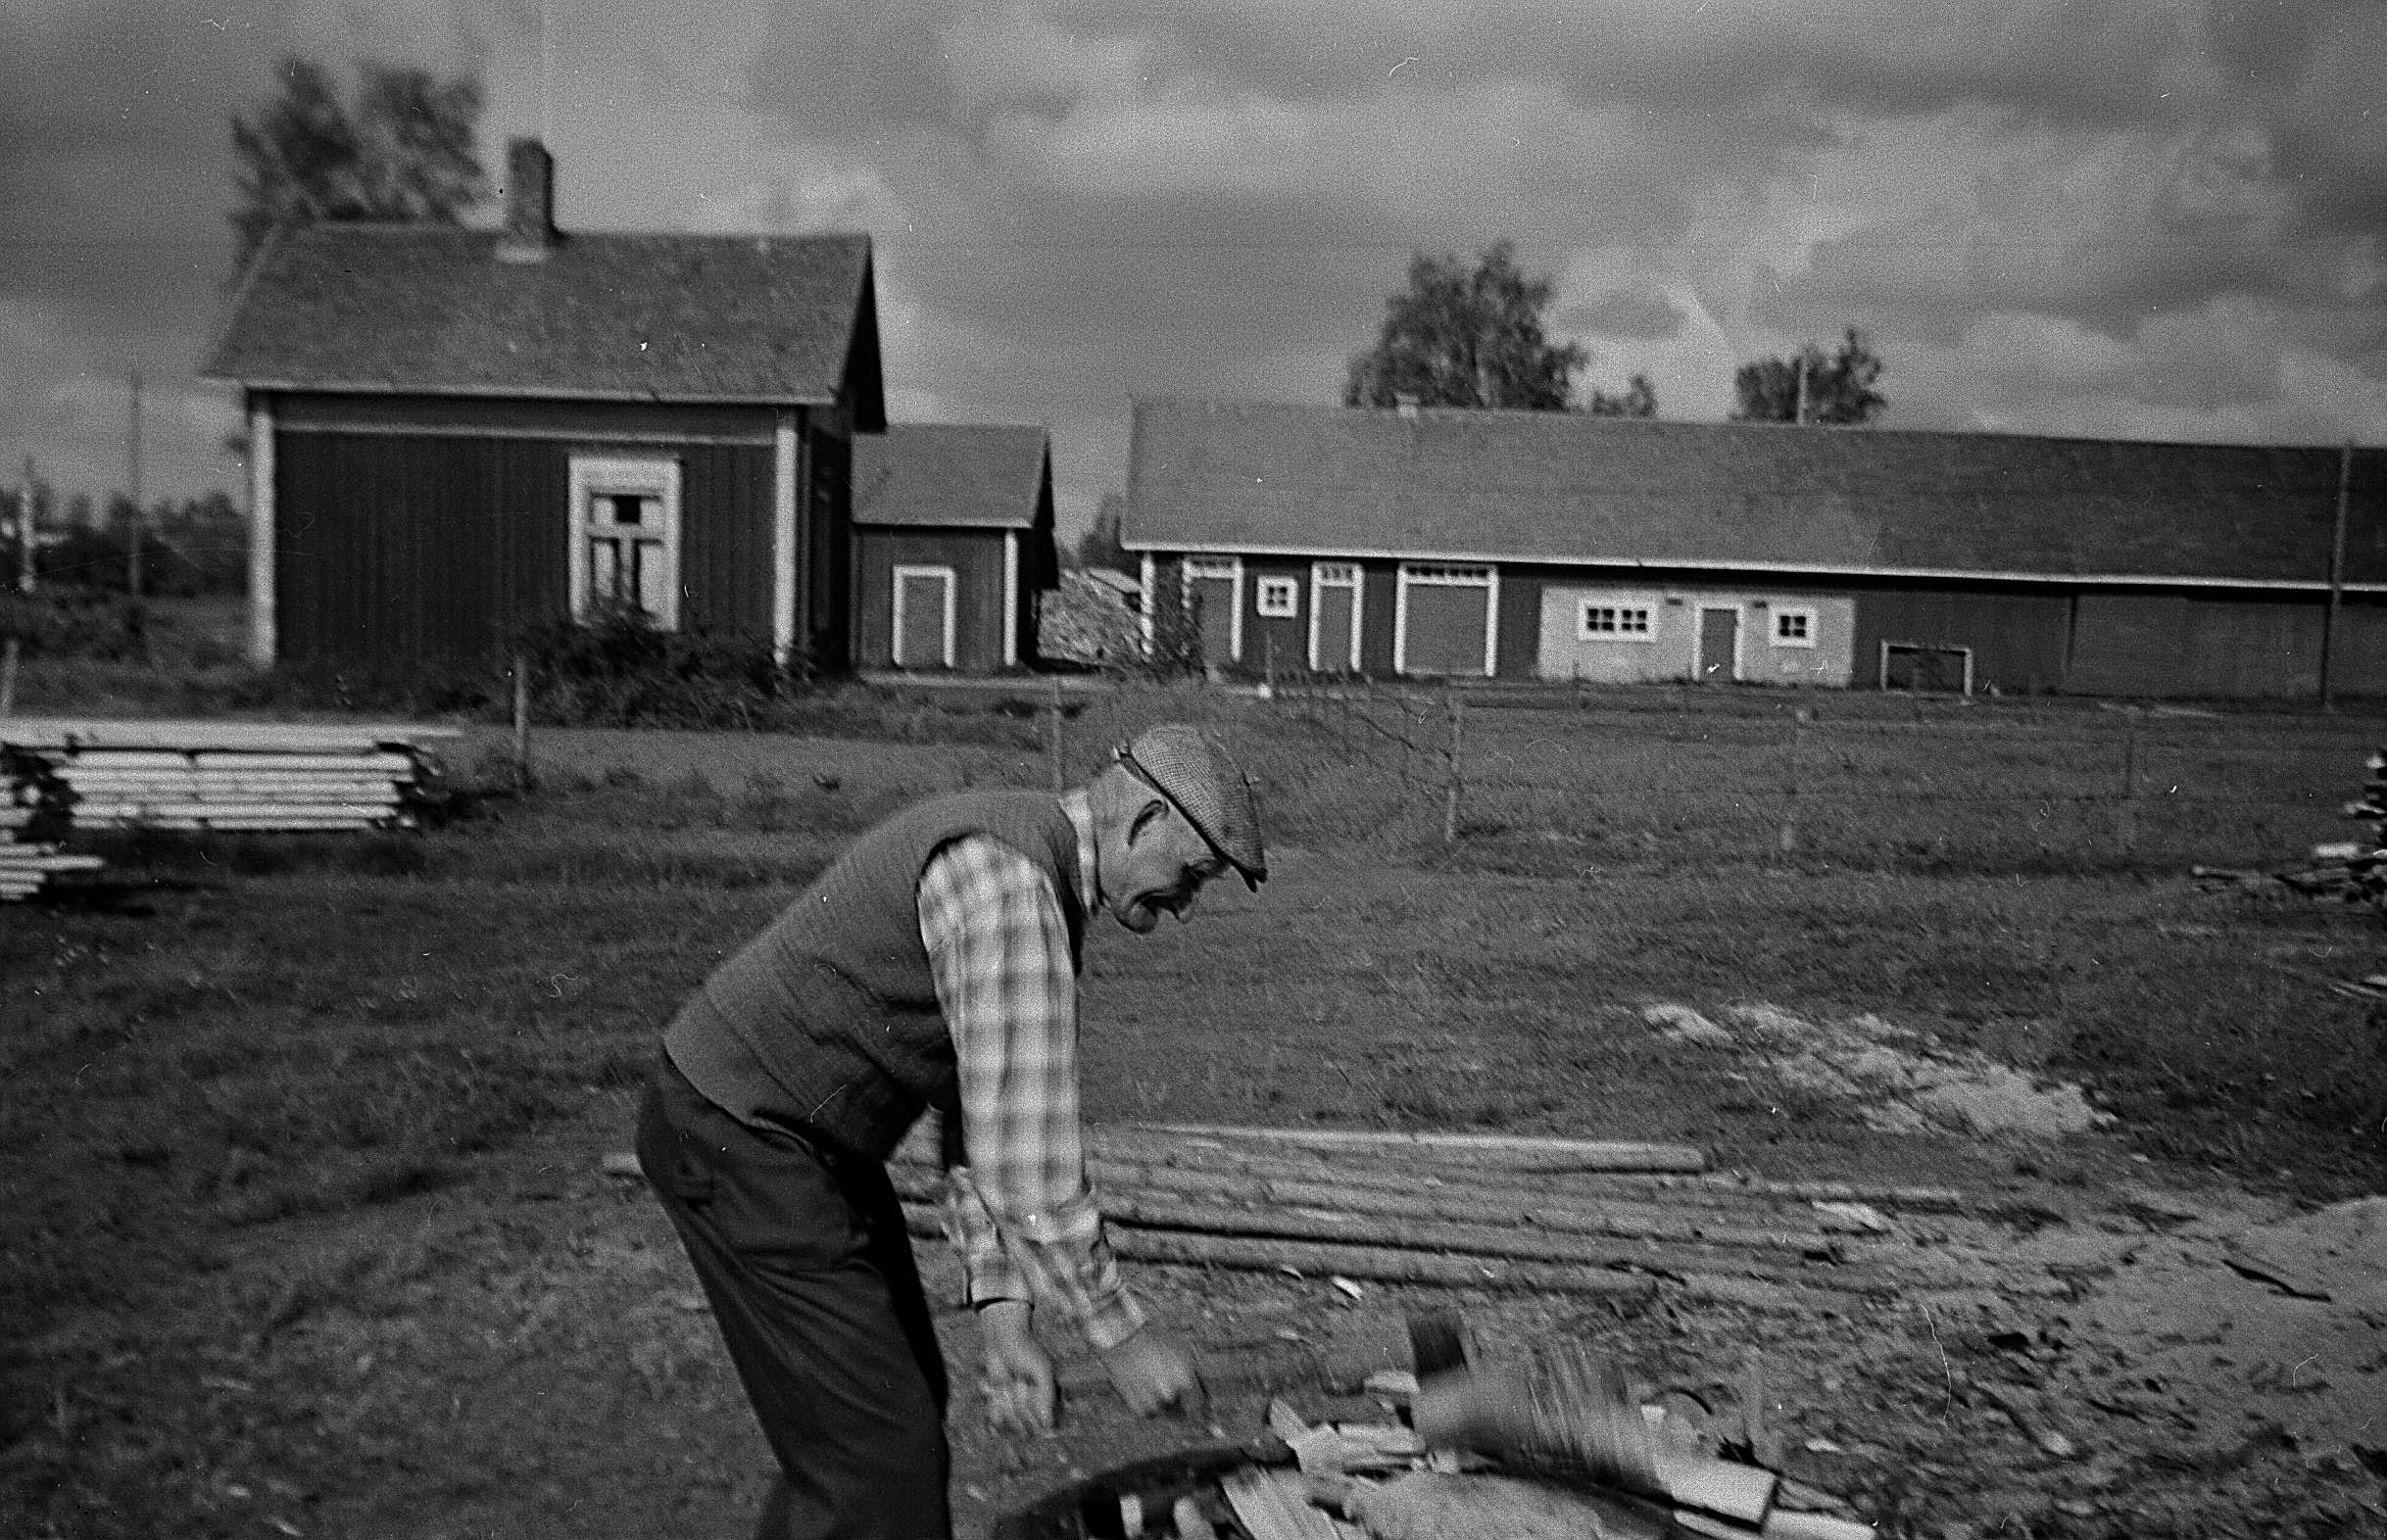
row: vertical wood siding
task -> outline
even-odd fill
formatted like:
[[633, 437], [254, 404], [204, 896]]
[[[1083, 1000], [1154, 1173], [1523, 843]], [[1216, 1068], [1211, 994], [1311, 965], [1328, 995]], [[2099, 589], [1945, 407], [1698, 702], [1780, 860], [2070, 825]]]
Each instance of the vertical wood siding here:
[[568, 464], [571, 453], [676, 454], [683, 465], [681, 576], [685, 626], [769, 634], [770, 451], [744, 445], [581, 446], [555, 439], [379, 432], [296, 431], [276, 437], [277, 584], [282, 657], [396, 670], [501, 654], [524, 625], [564, 615], [569, 603]]
[[2067, 687], [2069, 641], [2072, 616], [2070, 595], [2058, 592], [1984, 592], [1947, 588], [1880, 589], [1858, 591], [1852, 655], [1853, 683], [1861, 688], [1877, 688], [1881, 642], [1956, 645], [1973, 649], [1974, 688], [2019, 693], [2054, 691]]
[[989, 672], [1002, 667], [1003, 538], [1000, 530], [931, 530], [857, 526], [853, 533], [858, 582], [854, 598], [856, 665], [865, 668], [893, 667], [893, 568], [898, 565], [950, 566], [955, 570], [955, 669], [967, 672]]

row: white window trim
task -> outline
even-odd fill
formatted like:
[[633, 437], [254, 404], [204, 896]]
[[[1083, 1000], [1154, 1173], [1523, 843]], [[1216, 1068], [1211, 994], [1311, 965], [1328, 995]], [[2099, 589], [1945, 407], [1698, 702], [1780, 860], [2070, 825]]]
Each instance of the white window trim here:
[[568, 483], [569, 599], [572, 615], [585, 616], [590, 601], [590, 574], [588, 508], [592, 496], [614, 494], [655, 495], [661, 502], [661, 545], [670, 575], [665, 588], [665, 613], [653, 617], [657, 626], [667, 631], [678, 629], [683, 592], [681, 558], [681, 466], [676, 458], [651, 456], [632, 457], [572, 455], [569, 458]]
[[1190, 607], [1194, 583], [1197, 580], [1232, 580], [1232, 587], [1229, 650], [1230, 661], [1241, 662], [1243, 651], [1244, 571], [1242, 556], [1215, 556], [1188, 555], [1180, 562], [1181, 602]]
[[[1778, 649], [1800, 649], [1813, 650], [1818, 646], [1817, 633], [1820, 613], [1816, 607], [1801, 605], [1776, 605], [1771, 611], [1773, 618], [1770, 622], [1771, 645]], [[1782, 616], [1802, 616], [1806, 622], [1806, 635], [1801, 638], [1786, 638], [1780, 634], [1780, 624]]]
[[935, 578], [942, 580], [944, 591], [942, 609], [942, 661], [934, 666], [950, 669], [955, 666], [956, 643], [956, 603], [957, 572], [953, 566], [942, 564], [895, 564], [891, 574], [891, 662], [898, 668], [928, 666], [903, 658], [902, 648], [906, 617], [904, 592], [906, 579]]
[[[1658, 595], [1586, 593], [1578, 591], [1575, 596], [1578, 643], [1619, 643], [1634, 645], [1654, 645], [1663, 604]], [[1644, 611], [1648, 620], [1648, 627], [1642, 632], [1599, 632], [1589, 628], [1587, 611], [1594, 607]]]
[[1709, 612], [1729, 613], [1735, 619], [1730, 676], [1727, 682], [1738, 682], [1744, 677], [1744, 651], [1748, 627], [1742, 605], [1701, 603], [1696, 606], [1692, 648], [1692, 666], [1694, 682], [1705, 683], [1698, 673], [1700, 650], [1704, 642], [1704, 616]]
[[[1262, 618], [1296, 618], [1300, 612], [1300, 580], [1295, 577], [1271, 574], [1255, 578], [1255, 611]], [[1277, 601], [1272, 604], [1272, 590]]]
[[[248, 554], [248, 592], [250, 603], [249, 660], [257, 667], [268, 667], [275, 661], [277, 650], [276, 584], [275, 422], [268, 396], [254, 395], [249, 415], [250, 496], [250, 541]], [[31, 515], [21, 507], [20, 537], [32, 528]]]
[[[1348, 589], [1351, 594], [1351, 608], [1348, 670], [1357, 674], [1360, 664], [1365, 577], [1364, 570], [1357, 562], [1312, 562], [1308, 652], [1311, 669], [1324, 671], [1326, 666], [1320, 654], [1320, 596], [1329, 588]], [[1346, 570], [1348, 577], [1329, 577], [1328, 573]]]
[[1409, 592], [1412, 587], [1481, 587], [1486, 591], [1485, 660], [1483, 677], [1496, 677], [1499, 600], [1499, 573], [1496, 565], [1469, 564], [1404, 562], [1397, 568], [1394, 626], [1394, 673], [1408, 674], [1406, 652]]

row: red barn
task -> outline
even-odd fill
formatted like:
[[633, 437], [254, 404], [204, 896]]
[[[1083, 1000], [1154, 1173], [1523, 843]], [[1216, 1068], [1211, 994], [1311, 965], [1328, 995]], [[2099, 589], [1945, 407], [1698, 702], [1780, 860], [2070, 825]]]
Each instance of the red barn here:
[[804, 237], [561, 232], [553, 223], [552, 160], [535, 140], [512, 144], [503, 229], [326, 223], [277, 232], [252, 262], [204, 374], [243, 390], [251, 445], [252, 656], [392, 670], [499, 653], [525, 623], [574, 614], [607, 598], [638, 603], [661, 626], [745, 633], [834, 669], [850, 661], [851, 463], [855, 440], [885, 428], [871, 242], [858, 233]]
[[1136, 402], [1123, 545], [1142, 557], [1147, 592], [1194, 601], [1208, 662], [1226, 672], [1307, 670], [1398, 677], [1630, 682], [1668, 680], [2153, 696], [2293, 697], [2318, 693], [2324, 654], [2333, 689], [2387, 696], [2387, 454], [2347, 448], [2130, 442], [1884, 429], [1598, 418], [1577, 413], [1442, 409], [1378, 410], [1217, 401]]

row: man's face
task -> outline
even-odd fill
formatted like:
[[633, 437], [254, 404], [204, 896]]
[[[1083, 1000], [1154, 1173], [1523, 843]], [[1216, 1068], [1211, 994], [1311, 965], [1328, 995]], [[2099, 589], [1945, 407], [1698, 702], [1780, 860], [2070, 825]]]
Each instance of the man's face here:
[[1143, 819], [1129, 836], [1114, 885], [1107, 870], [1104, 885], [1115, 919], [1134, 934], [1150, 934], [1164, 912], [1174, 914], [1182, 924], [1189, 918], [1203, 886], [1228, 871], [1226, 864], [1181, 815], [1162, 804], [1158, 812]]

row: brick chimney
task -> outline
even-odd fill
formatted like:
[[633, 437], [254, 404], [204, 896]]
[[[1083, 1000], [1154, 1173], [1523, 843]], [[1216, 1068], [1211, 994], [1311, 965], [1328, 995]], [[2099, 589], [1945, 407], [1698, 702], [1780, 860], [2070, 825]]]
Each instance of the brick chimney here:
[[528, 137], [511, 139], [508, 151], [508, 175], [504, 190], [506, 209], [505, 232], [497, 250], [501, 261], [535, 262], [543, 260], [559, 239], [553, 217], [553, 159], [539, 139]]

